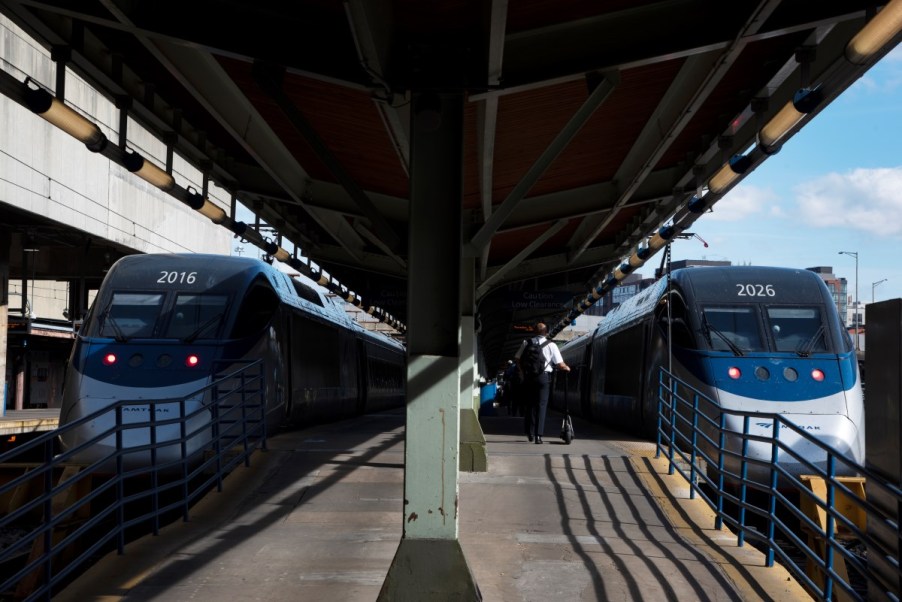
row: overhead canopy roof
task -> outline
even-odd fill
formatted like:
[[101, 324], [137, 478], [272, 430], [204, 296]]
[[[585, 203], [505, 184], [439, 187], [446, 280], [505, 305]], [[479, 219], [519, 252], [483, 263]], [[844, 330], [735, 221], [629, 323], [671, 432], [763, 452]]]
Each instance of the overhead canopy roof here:
[[[489, 371], [510, 357], [522, 336], [511, 325], [542, 317], [553, 327], [575, 316], [622, 273], [614, 269], [625, 260], [641, 265], [643, 240], [670, 222], [678, 227], [665, 235], [678, 235], [737, 182], [707, 184], [732, 155], [743, 154], [733, 171], [751, 170], [898, 42], [898, 32], [873, 51], [849, 49], [849, 43], [879, 7], [862, 0], [715, 2], [703, 0], [636, 1], [454, 0], [374, 2], [363, 0], [234, 1], [6, 0], [0, 9], [106, 95], [131, 98], [129, 112], [246, 205], [347, 287], [384, 305], [404, 321], [409, 176], [410, 90], [465, 91], [463, 198], [465, 255], [477, 258], [477, 292], [481, 346]], [[804, 87], [818, 90], [796, 105], [808, 116], [786, 121], [786, 136], [768, 145], [756, 144], [758, 132]], [[556, 291], [561, 307], [518, 307], [510, 301], [525, 291]]]

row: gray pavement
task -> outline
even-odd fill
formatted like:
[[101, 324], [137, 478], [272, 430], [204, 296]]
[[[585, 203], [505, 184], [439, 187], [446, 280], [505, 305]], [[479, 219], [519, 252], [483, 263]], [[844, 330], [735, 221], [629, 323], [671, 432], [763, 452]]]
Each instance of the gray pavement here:
[[[546, 437], [543, 446], [526, 442], [520, 418], [502, 416], [482, 418], [489, 453], [489, 472], [460, 474], [460, 542], [485, 601], [593, 600], [803, 600], [809, 597], [783, 568], [764, 568], [764, 557], [750, 546], [736, 548], [736, 538], [726, 530], [715, 532], [713, 516], [701, 500], [688, 500], [688, 490], [679, 476], [666, 476], [666, 464], [653, 458], [653, 446], [577, 420], [577, 439], [569, 446], [556, 437]], [[254, 456], [251, 468], [238, 468], [226, 481], [223, 493], [211, 493], [193, 509], [189, 523], [177, 523], [127, 546], [125, 556], [106, 556], [53, 600], [65, 601], [110, 600], [242, 600], [375, 601], [401, 538], [403, 475], [403, 413], [393, 412], [276, 435], [270, 442], [270, 450]], [[549, 415], [547, 432], [555, 435], [561, 418]]]

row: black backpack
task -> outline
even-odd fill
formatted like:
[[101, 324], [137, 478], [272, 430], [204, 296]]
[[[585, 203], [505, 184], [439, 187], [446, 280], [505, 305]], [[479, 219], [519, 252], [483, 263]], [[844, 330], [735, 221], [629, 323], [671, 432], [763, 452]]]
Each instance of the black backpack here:
[[520, 359], [520, 366], [525, 378], [535, 378], [545, 371], [546, 361], [542, 349], [543, 345], [538, 342], [538, 337], [527, 339], [526, 345]]

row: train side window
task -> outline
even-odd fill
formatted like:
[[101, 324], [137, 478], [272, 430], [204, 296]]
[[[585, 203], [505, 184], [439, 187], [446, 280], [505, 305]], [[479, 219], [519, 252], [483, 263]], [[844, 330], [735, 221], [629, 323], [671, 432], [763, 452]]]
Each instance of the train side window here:
[[693, 349], [697, 347], [695, 339], [689, 326], [682, 317], [680, 318], [673, 318], [671, 326], [671, 331], [673, 339], [673, 344], [684, 348]]
[[272, 289], [260, 285], [252, 287], [243, 300], [236, 318], [231, 338], [243, 338], [259, 332], [268, 325], [279, 304], [279, 299]]
[[[673, 345], [688, 349], [697, 349], [698, 347], [695, 337], [689, 325], [689, 320], [685, 305], [680, 297], [673, 296], [670, 309], [670, 329]], [[661, 309], [658, 318], [658, 325], [666, 339], [668, 329], [668, 315], [666, 307]]]
[[303, 283], [293, 279], [291, 281], [298, 296], [318, 306], [323, 306], [322, 301], [318, 293], [310, 287]]

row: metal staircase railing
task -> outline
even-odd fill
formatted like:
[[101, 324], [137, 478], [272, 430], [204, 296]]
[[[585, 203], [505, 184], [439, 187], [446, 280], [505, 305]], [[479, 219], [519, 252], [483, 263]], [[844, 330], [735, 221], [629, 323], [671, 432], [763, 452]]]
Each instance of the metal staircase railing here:
[[[121, 400], [1, 454], [0, 457], [0, 599], [48, 600], [85, 567], [88, 561], [115, 549], [122, 554], [129, 539], [151, 532], [157, 535], [162, 524], [188, 516], [191, 505], [215, 486], [221, 492], [224, 477], [240, 463], [249, 465], [251, 453], [266, 446], [265, 378], [262, 361], [258, 360], [215, 378], [208, 386], [182, 398], [159, 400]], [[60, 452], [59, 435], [97, 423], [112, 425], [78, 446]], [[87, 463], [73, 461], [100, 443], [116, 443]], [[158, 419], [158, 406], [179, 407], [174, 418]], [[145, 444], [128, 444], [130, 433], [143, 429]], [[187, 411], [187, 399], [210, 399], [196, 410]], [[156, 434], [166, 429], [179, 435], [159, 442]], [[134, 420], [137, 413], [148, 418]], [[138, 407], [147, 411], [128, 412]]]
[[[767, 567], [777, 560], [801, 582], [814, 598], [822, 600], [899, 600], [902, 583], [899, 555], [902, 533], [899, 523], [902, 495], [901, 486], [848, 459], [845, 455], [778, 414], [723, 410], [712, 400], [662, 368], [659, 380], [657, 456], [666, 455], [670, 474], [677, 472], [690, 483], [690, 497], [700, 496], [715, 512], [715, 529], [727, 525], [736, 532], [739, 546], [751, 541], [765, 553]], [[749, 455], [749, 446], [762, 444], [770, 447], [769, 462]], [[790, 438], [804, 441], [806, 450], [817, 450], [817, 461], [786, 442]], [[752, 434], [751, 423], [770, 423], [770, 437]], [[728, 421], [733, 424], [741, 420], [742, 429], [727, 428]], [[766, 478], [750, 478], [750, 469], [757, 475], [767, 474]]]

